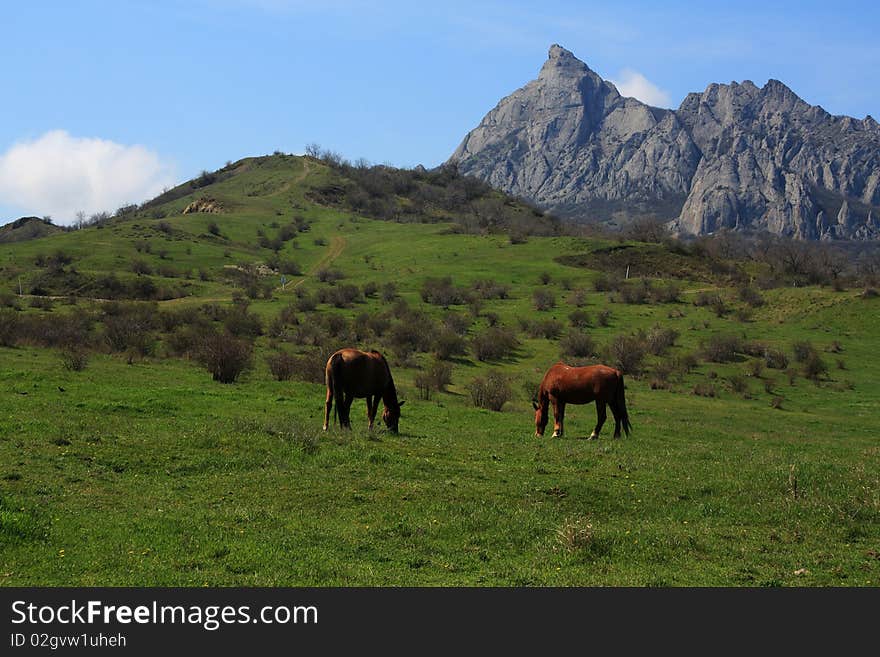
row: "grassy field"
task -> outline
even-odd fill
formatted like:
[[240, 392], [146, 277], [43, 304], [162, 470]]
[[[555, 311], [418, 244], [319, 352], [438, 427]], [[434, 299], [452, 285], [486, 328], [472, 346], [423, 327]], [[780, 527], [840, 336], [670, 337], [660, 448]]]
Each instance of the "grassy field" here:
[[[174, 276], [153, 275], [154, 281], [187, 295], [156, 302], [156, 314], [211, 303], [230, 307], [236, 289], [222, 274], [229, 266], [265, 262], [273, 250], [260, 247], [258, 230], [270, 235], [296, 215], [310, 224], [278, 252], [300, 264], [301, 275], [263, 277], [273, 294], [252, 299], [248, 308], [267, 325], [302, 294], [329, 288], [316, 276], [322, 268], [334, 267], [345, 274], [339, 284], [396, 283], [396, 300], [364, 296], [345, 309], [325, 303], [299, 315], [301, 323], [395, 312], [402, 299], [434, 323], [454, 313], [468, 319], [467, 340], [495, 323], [517, 332], [516, 350], [499, 360], [480, 362], [469, 353], [452, 358], [452, 384], [422, 400], [414, 382], [434, 358], [425, 350], [398, 359], [382, 335], [365, 335], [356, 346], [388, 352], [398, 386], [406, 400], [399, 435], [367, 431], [362, 400], [353, 407], [354, 432], [321, 432], [324, 390], [320, 383], [273, 380], [264, 357], [280, 348], [301, 349], [282, 336], [258, 336], [253, 367], [234, 384], [218, 384], [198, 361], [166, 356], [166, 336], [156, 331], [156, 348], [144, 358], [95, 350], [81, 372], [63, 368], [59, 350], [26, 343], [0, 348], [0, 585], [236, 585], [255, 586], [392, 585], [877, 586], [880, 582], [880, 388], [877, 384], [880, 299], [816, 286], [762, 290], [764, 303], [744, 313], [736, 289], [716, 280], [682, 280], [678, 301], [631, 304], [593, 287], [601, 272], [590, 268], [589, 252], [610, 246], [605, 241], [571, 237], [531, 237], [519, 244], [502, 235], [459, 234], [448, 222], [414, 223], [379, 221], [310, 201], [309, 190], [333, 181], [333, 172], [312, 159], [273, 157], [246, 161], [227, 179], [159, 205], [163, 213], [0, 247], [0, 277], [8, 290], [52, 279], [32, 263], [61, 248], [82, 276], [130, 271], [131, 259], [175, 269]], [[519, 319], [556, 319], [569, 328], [570, 299], [577, 290], [599, 355], [616, 336], [658, 326], [676, 329], [675, 345], [662, 356], [648, 355], [639, 375], [627, 375], [627, 402], [635, 432], [629, 439], [612, 440], [609, 424], [598, 441], [585, 441], [595, 422], [595, 407], [568, 407], [564, 439], [535, 438], [530, 396], [546, 368], [560, 357], [560, 338], [529, 338]], [[656, 387], [661, 362], [699, 352], [713, 335], [734, 336], [784, 352], [791, 364], [784, 370], [753, 367], [762, 358], [739, 352], [728, 363], [705, 360]], [[461, 287], [488, 278], [506, 286], [506, 298], [486, 299], [478, 307], [426, 305], [420, 296], [426, 278], [445, 276]], [[469, 382], [496, 369], [510, 380], [511, 398], [499, 413], [472, 406]], [[29, 307], [29, 298], [20, 299], [16, 316], [60, 314], [106, 307], [83, 290], [76, 305], [59, 298], [51, 310]], [[792, 347], [808, 341], [828, 367], [815, 381], [804, 377]], [[227, 208], [223, 214], [179, 214], [189, 202], [208, 194]], [[698, 294], [720, 292], [730, 312], [693, 305]], [[540, 289], [555, 297], [555, 307], [534, 311], [533, 294]], [[343, 345], [327, 338], [320, 346], [327, 353]], [[595, 321], [607, 309], [607, 326]]]

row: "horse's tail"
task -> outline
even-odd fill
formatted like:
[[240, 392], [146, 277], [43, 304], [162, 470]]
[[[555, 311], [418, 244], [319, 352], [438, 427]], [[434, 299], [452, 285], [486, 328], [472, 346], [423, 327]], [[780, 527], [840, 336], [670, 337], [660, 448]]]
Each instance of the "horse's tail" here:
[[619, 377], [617, 387], [614, 394], [614, 405], [611, 410], [615, 411], [616, 419], [620, 420], [623, 429], [627, 436], [629, 436], [632, 428], [629, 419], [625, 399], [625, 387], [622, 373]]
[[334, 353], [329, 360], [325, 373], [325, 382], [331, 394], [334, 398], [334, 424], [338, 424], [340, 419], [339, 410], [343, 400], [343, 389], [341, 376], [343, 360], [342, 354]]

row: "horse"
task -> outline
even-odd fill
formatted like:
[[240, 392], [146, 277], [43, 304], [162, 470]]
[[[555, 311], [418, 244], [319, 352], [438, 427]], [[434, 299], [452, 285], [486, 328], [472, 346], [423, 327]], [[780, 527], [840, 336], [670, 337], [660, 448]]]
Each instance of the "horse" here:
[[375, 350], [367, 352], [352, 348], [345, 348], [337, 351], [329, 357], [325, 369], [326, 395], [323, 430], [328, 431], [331, 410], [335, 399], [336, 405], [334, 418], [344, 428], [351, 428], [350, 409], [353, 398], [366, 398], [369, 429], [372, 431], [380, 397], [384, 404], [382, 420], [391, 432], [398, 433], [400, 409], [405, 402], [398, 402], [396, 390], [389, 366], [384, 356]]
[[589, 438], [597, 440], [606, 418], [606, 404], [610, 406], [615, 420], [614, 438], [620, 438], [622, 427], [628, 437], [631, 429], [625, 401], [623, 375], [619, 370], [603, 365], [597, 365], [581, 367], [571, 367], [560, 361], [549, 368], [542, 380], [538, 390], [537, 403], [533, 402], [535, 413], [536, 438], [543, 436], [548, 420], [548, 406], [552, 401], [554, 413], [554, 430], [553, 437], [560, 437], [563, 433], [565, 407], [566, 403], [575, 404], [587, 404], [595, 401], [597, 409], [597, 424]]

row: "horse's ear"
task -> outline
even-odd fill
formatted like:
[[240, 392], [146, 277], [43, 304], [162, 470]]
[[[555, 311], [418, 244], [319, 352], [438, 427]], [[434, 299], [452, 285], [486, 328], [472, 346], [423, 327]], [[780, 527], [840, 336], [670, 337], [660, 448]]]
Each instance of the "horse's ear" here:
[[398, 406], [401, 407], [406, 403], [406, 401], [403, 401], [399, 402]]
[[537, 411], [539, 408], [538, 404], [534, 401], [532, 401], [533, 408]]

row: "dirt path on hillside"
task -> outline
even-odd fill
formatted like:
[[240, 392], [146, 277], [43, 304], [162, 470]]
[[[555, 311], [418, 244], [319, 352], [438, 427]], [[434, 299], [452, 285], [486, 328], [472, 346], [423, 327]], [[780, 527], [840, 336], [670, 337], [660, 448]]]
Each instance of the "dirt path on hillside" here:
[[326, 254], [316, 263], [311, 267], [305, 276], [289, 287], [294, 288], [299, 286], [321, 269], [333, 263], [342, 253], [347, 245], [347, 240], [342, 236], [336, 236], [331, 239], [330, 248]]

